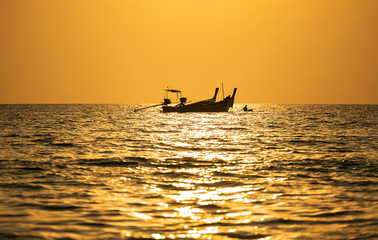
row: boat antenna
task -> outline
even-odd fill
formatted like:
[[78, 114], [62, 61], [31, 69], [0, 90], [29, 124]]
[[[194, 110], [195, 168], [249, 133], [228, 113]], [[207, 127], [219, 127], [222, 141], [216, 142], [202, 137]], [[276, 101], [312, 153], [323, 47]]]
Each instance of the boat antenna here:
[[223, 81], [222, 83], [222, 88], [223, 100], [224, 98], [224, 94]]

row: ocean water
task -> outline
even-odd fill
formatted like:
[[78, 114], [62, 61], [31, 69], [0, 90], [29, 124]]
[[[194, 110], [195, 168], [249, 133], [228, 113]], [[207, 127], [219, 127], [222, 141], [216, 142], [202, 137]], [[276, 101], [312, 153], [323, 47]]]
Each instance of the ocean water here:
[[228, 113], [160, 113], [158, 107], [134, 112], [138, 105], [0, 105], [0, 239], [249, 239], [378, 239], [378, 140], [378, 105], [249, 105], [254, 111], [245, 113], [241, 110], [244, 105], [238, 104]]

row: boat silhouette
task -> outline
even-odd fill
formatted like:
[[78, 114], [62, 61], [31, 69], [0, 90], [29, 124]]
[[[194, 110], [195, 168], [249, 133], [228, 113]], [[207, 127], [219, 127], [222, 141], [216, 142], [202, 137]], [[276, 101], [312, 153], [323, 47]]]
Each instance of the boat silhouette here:
[[168, 97], [164, 98], [163, 106], [161, 111], [165, 113], [174, 112], [182, 113], [189, 112], [228, 112], [231, 107], [233, 107], [236, 92], [238, 88], [234, 88], [233, 94], [226, 97], [222, 100], [217, 102], [216, 99], [219, 89], [220, 88], [216, 88], [213, 98], [208, 99], [192, 103], [187, 103], [187, 98], [181, 96], [181, 91], [172, 89], [165, 89], [168, 96], [168, 92], [176, 93], [178, 99], [178, 94], [180, 94], [180, 102], [174, 105], [169, 105], [172, 103]]

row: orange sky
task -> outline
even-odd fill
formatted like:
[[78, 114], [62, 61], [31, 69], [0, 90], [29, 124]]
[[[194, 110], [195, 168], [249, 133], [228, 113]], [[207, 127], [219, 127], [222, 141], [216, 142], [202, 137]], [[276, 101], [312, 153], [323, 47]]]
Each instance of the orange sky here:
[[238, 87], [236, 102], [243, 103], [337, 103], [378, 104], [378, 0], [275, 0], [122, 0], [118, 1], [72, 0], [43, 1], [39, 0], [1, 0], [0, 5], [0, 103], [157, 103], [163, 100], [165, 86], [181, 89], [187, 98], [194, 101], [212, 97], [214, 89], [224, 83], [226, 94], [231, 94], [233, 87]]

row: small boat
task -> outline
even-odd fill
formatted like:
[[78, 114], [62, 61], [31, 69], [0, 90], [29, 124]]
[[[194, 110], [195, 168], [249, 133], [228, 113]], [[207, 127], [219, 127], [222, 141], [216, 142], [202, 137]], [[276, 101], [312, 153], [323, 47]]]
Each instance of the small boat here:
[[166, 89], [167, 93], [170, 92], [176, 93], [178, 99], [178, 94], [180, 94], [180, 103], [172, 106], [168, 105], [172, 102], [166, 97], [164, 100], [162, 110], [164, 113], [173, 112], [183, 113], [190, 112], [228, 112], [231, 107], [233, 107], [236, 92], [238, 88], [234, 88], [233, 94], [223, 98], [223, 100], [216, 102], [216, 98], [219, 88], [216, 88], [213, 98], [193, 103], [186, 103], [187, 98], [181, 96], [181, 90]]
[[247, 105], [246, 104], [243, 108], [243, 111], [246, 112], [251, 112], [254, 110], [252, 109], [248, 109]]

